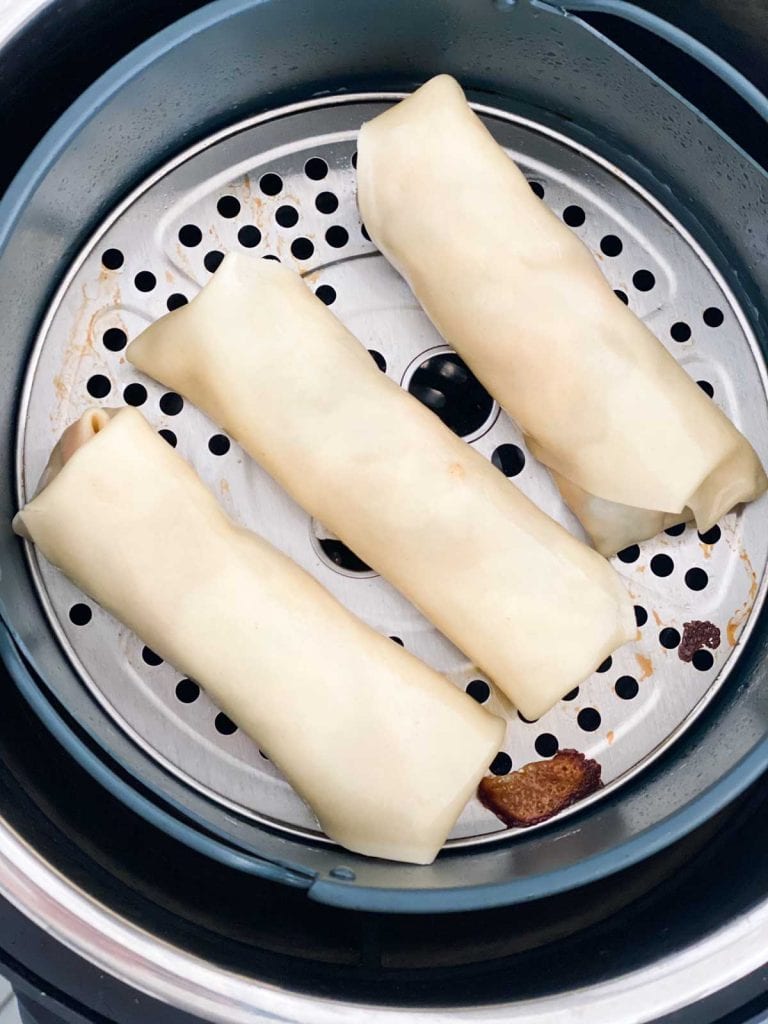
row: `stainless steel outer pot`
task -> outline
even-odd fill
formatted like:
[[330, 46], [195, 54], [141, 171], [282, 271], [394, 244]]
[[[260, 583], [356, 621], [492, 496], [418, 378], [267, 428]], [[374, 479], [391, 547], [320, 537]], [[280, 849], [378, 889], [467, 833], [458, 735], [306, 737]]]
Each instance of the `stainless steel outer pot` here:
[[[111, 974], [165, 1002], [212, 1020], [358, 1020], [364, 1004], [371, 1019], [414, 1019], [421, 1015], [454, 1020], [653, 1020], [698, 1002], [693, 1020], [701, 1021], [759, 991], [766, 934], [759, 852], [762, 835], [759, 793], [658, 858], [642, 862], [632, 873], [520, 911], [464, 915], [435, 922], [326, 910], [283, 891], [277, 900], [271, 887], [254, 879], [247, 883], [189, 853], [169, 836], [156, 835], [98, 790], [15, 699], [8, 702], [3, 742], [6, 826], [0, 834], [2, 890], [46, 931]], [[697, 907], [687, 927], [676, 926], [663, 949], [660, 936], [669, 923], [670, 908]], [[194, 895], [203, 878], [209, 898]], [[701, 1001], [714, 996], [719, 1004], [703, 1008]], [[753, 650], [757, 681], [761, 650]], [[738, 996], [730, 986], [746, 978]], [[713, 902], [701, 894], [718, 892]]]

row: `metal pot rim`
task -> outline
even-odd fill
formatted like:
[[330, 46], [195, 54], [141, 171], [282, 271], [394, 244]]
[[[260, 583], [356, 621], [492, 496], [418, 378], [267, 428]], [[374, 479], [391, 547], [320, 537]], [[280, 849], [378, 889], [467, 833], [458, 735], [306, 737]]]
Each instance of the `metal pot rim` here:
[[364, 1013], [368, 1020], [394, 1024], [421, 1019], [448, 1024], [500, 1024], [513, 1018], [520, 1024], [573, 1024], [577, 1020], [608, 1024], [621, 1020], [645, 1024], [730, 987], [762, 967], [768, 938], [768, 900], [703, 940], [642, 969], [604, 983], [554, 996], [480, 1008], [444, 1009], [416, 1009], [353, 1005], [295, 993], [220, 968], [162, 941], [101, 905], [54, 869], [7, 825], [0, 829], [0, 893], [50, 935], [99, 968], [148, 995], [201, 1018], [223, 1024], [255, 1024], [282, 1021], [298, 1024], [356, 1024]]

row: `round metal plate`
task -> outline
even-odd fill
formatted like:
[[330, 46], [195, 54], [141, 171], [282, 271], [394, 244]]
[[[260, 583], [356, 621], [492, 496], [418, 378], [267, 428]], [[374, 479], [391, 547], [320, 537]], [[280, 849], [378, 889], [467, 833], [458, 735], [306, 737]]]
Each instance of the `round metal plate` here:
[[[498, 691], [406, 601], [377, 575], [336, 564], [318, 539], [330, 538], [206, 417], [134, 370], [125, 358], [124, 345], [169, 308], [192, 297], [210, 277], [223, 253], [235, 249], [278, 258], [301, 272], [395, 380], [408, 386], [420, 364], [446, 348], [404, 283], [368, 241], [355, 206], [355, 131], [392, 100], [346, 97], [340, 102], [314, 102], [285, 116], [259, 118], [217, 136], [163, 169], [116, 210], [73, 267], [51, 307], [32, 358], [19, 421], [19, 490], [31, 496], [51, 449], [64, 427], [91, 405], [135, 404], [193, 466], [236, 520], [257, 531], [297, 561], [369, 624], [403, 644], [508, 720], [504, 754], [493, 766], [501, 772], [566, 748], [576, 748], [601, 762], [606, 794], [641, 769], [689, 724], [728, 676], [754, 609], [760, 602], [768, 548], [764, 499], [727, 516], [718, 530], [702, 539], [691, 526], [676, 535], [665, 534], [614, 560], [636, 603], [637, 637], [542, 720], [525, 723]], [[523, 168], [534, 188], [594, 252], [610, 282], [753, 443], [768, 463], [768, 414], [764, 368], [744, 318], [703, 252], [651, 197], [596, 155], [531, 122], [486, 107], [478, 109], [495, 136]], [[294, 835], [317, 837], [315, 818], [249, 738], [231, 728], [203, 693], [145, 650], [141, 641], [81, 594], [61, 574], [30, 552], [35, 579], [50, 621], [86, 684], [127, 732], [167, 768], [222, 805]], [[468, 441], [505, 471], [538, 505], [578, 535], [581, 529], [561, 501], [547, 472], [528, 455], [519, 429], [493, 405], [485, 421], [468, 432]], [[486, 842], [511, 832], [473, 800], [453, 831], [452, 846]], [[684, 663], [674, 640], [691, 620], [709, 621], [721, 630], [721, 645]]]

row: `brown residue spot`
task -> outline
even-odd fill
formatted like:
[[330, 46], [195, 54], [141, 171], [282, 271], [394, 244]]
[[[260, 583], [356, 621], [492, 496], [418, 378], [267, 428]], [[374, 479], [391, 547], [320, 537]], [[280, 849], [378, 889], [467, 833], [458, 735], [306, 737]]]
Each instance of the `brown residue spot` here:
[[609, 745], [613, 743], [615, 738], [614, 730], [609, 730], [606, 736], [606, 740]]
[[740, 559], [744, 564], [746, 570], [749, 575], [750, 579], [749, 599], [753, 602], [756, 596], [758, 588], [758, 583], [756, 574], [753, 568], [747, 552], [742, 550], [740, 553]]
[[635, 656], [640, 671], [638, 679], [642, 681], [650, 677], [653, 673], [653, 664], [651, 658], [643, 654], [636, 653]]
[[758, 590], [758, 583], [756, 574], [746, 551], [742, 550], [739, 554], [740, 559], [744, 565], [750, 580], [750, 585], [747, 598], [743, 605], [739, 607], [729, 621], [726, 628], [726, 636], [731, 647], [736, 645], [741, 628], [751, 612]]
[[478, 787], [478, 797], [481, 803], [507, 825], [513, 827], [527, 827], [544, 822], [574, 803], [598, 790], [602, 785], [600, 764], [572, 748], [560, 751], [550, 760], [530, 763], [505, 776], [485, 776]]
[[662, 619], [658, 612], [654, 609], [652, 613], [657, 626], [662, 627]]
[[719, 647], [721, 640], [721, 633], [719, 627], [708, 621], [695, 620], [684, 623], [683, 639], [677, 649], [680, 660], [687, 662], [691, 662], [696, 652], [706, 646], [713, 650]]
[[452, 463], [449, 467], [449, 474], [454, 477], [461, 478], [465, 476], [465, 470], [463, 466], [459, 463]]

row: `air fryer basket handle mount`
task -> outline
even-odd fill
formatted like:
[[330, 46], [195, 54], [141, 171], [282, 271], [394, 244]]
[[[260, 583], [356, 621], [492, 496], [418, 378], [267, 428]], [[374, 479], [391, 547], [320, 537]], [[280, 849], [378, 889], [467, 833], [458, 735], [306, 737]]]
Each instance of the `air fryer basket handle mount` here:
[[[768, 122], [768, 99], [757, 87], [731, 64], [710, 48], [680, 28], [659, 16], [625, 0], [569, 0], [559, 8], [566, 14], [588, 13], [613, 16], [622, 19], [647, 31], [673, 46], [699, 63], [731, 89], [764, 120]], [[547, 6], [536, 0], [530, 0], [536, 6]]]

